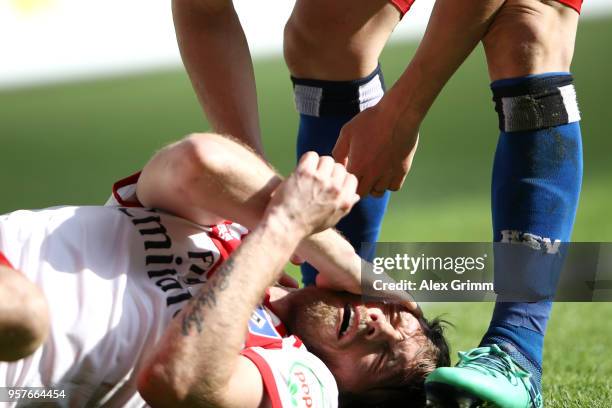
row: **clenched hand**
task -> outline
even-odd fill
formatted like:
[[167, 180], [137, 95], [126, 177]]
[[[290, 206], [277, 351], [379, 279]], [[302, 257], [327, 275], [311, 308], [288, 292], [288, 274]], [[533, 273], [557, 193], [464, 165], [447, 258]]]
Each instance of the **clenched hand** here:
[[344, 165], [335, 162], [331, 156], [320, 156], [314, 152], [307, 152], [302, 157], [296, 169], [276, 190], [268, 206], [267, 211], [281, 211], [291, 222], [294, 227], [300, 229], [306, 236], [334, 226], [341, 218], [347, 214], [360, 197], [356, 194], [357, 182], [356, 177], [348, 172]]

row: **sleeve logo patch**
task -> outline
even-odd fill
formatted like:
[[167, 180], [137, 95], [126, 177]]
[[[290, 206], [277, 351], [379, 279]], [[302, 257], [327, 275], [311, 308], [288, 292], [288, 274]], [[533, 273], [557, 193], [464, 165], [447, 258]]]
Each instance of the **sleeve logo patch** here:
[[301, 408], [329, 407], [332, 406], [326, 394], [324, 385], [319, 380], [313, 371], [307, 366], [299, 362], [295, 362], [291, 367], [289, 371], [289, 375], [287, 381], [287, 386], [291, 399], [292, 407]]
[[261, 305], [254, 310], [248, 323], [249, 332], [253, 335], [269, 338], [276, 339], [280, 339], [281, 337], [276, 330], [268, 317], [266, 312]]

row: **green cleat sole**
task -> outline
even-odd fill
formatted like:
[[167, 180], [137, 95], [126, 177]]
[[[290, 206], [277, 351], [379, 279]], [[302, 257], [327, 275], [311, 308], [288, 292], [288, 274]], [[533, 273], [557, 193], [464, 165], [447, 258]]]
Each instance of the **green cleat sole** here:
[[467, 392], [466, 391], [448, 384], [435, 382], [430, 382], [426, 384], [427, 400], [426, 408], [496, 408], [496, 406], [480, 399], [480, 398]]

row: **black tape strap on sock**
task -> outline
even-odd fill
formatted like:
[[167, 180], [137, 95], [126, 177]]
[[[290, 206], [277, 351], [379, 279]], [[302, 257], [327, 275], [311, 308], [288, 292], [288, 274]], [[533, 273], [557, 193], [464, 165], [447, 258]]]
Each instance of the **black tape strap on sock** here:
[[528, 131], [554, 127], [581, 120], [577, 103], [572, 75], [560, 75], [541, 78], [535, 78], [529, 79], [517, 85], [501, 86], [492, 87], [494, 104], [498, 114], [500, 130], [507, 132]]
[[356, 114], [376, 104], [383, 96], [385, 89], [384, 79], [379, 65], [374, 72], [364, 78], [351, 81], [333, 81], [306, 79], [291, 77], [293, 83], [296, 108], [300, 113], [312, 116], [332, 116]]

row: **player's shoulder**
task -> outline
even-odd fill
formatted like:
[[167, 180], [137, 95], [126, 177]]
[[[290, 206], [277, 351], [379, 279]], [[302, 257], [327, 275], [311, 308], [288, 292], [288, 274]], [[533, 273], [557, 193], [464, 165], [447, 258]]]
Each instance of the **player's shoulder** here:
[[274, 406], [293, 406], [297, 403], [301, 406], [326, 407], [333, 408], [337, 407], [338, 395], [337, 385], [329, 368], [315, 355], [308, 350], [302, 343], [300, 339], [294, 336], [290, 336], [285, 338], [274, 347], [254, 347], [243, 350], [242, 354], [253, 361], [260, 372]]
[[21, 209], [0, 215], [0, 225], [6, 228], [13, 227], [23, 231], [34, 229], [49, 229], [55, 224], [60, 223], [64, 220], [71, 217], [80, 210], [86, 208], [104, 208], [101, 206], [83, 206], [64, 205], [38, 209]]

